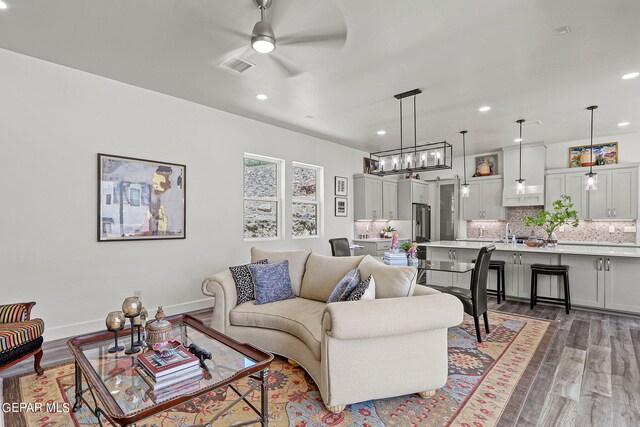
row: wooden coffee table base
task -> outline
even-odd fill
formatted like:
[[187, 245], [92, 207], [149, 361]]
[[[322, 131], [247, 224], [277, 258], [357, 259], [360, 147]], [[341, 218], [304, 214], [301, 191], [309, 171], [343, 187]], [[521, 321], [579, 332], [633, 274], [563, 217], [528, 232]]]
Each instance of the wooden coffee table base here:
[[[257, 374], [248, 375], [248, 377], [254, 380], [255, 384], [249, 388], [246, 392], [242, 393], [232, 384], [224, 386], [233, 391], [238, 397], [217, 413], [205, 424], [197, 424], [188, 427], [212, 427], [216, 420], [238, 403], [243, 402], [253, 410], [258, 415], [256, 419], [233, 425], [235, 427], [251, 425], [260, 423], [264, 427], [268, 427], [268, 382], [269, 368], [265, 368]], [[75, 401], [72, 410], [74, 413], [84, 405], [97, 418], [99, 426], [104, 427], [101, 417], [105, 419], [113, 426], [120, 426], [135, 427], [136, 424], [120, 424], [115, 421], [104, 411], [98, 405], [99, 401], [91, 387], [90, 383], [87, 380], [87, 389], [83, 391], [83, 372], [79, 365], [76, 361], [75, 366]], [[259, 409], [251, 402], [247, 398], [251, 393], [260, 388], [261, 397]], [[91, 404], [83, 395], [88, 391], [96, 405], [92, 408]], [[161, 411], [163, 412], [172, 408], [168, 408]]]

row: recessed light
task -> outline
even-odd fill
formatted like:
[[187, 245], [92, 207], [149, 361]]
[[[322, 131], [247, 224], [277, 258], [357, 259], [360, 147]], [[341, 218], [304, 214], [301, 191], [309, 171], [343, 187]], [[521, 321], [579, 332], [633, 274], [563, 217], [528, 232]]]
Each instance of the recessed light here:
[[568, 26], [564, 26], [559, 28], [558, 28], [555, 30], [557, 35], [560, 36], [565, 35], [570, 33], [570, 27]]
[[384, 130], [381, 130], [377, 131], [377, 134], [380, 135], [385, 135], [386, 133], [386, 131]]
[[268, 96], [264, 94], [260, 94], [256, 95], [256, 98], [261, 101], [267, 100], [268, 98]]
[[514, 142], [518, 143], [524, 140], [520, 138], [516, 138], [515, 140], [514, 138]]
[[481, 112], [486, 112], [490, 110], [492, 108], [489, 106], [481, 106], [478, 110]]
[[627, 80], [635, 78], [639, 76], [640, 74], [640, 72], [630, 72], [632, 73], [628, 73], [622, 76], [622, 79]]
[[0, 10], [5, 10], [9, 9], [9, 4], [2, 0], [0, 0]]
[[629, 125], [631, 123], [629, 122], [620, 122], [619, 124], [618, 122], [618, 127], [624, 127]]

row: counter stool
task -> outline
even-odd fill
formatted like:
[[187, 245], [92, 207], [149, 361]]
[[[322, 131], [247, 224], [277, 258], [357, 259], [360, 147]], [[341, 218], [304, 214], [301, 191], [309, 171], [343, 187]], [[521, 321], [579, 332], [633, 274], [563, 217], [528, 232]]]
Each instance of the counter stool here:
[[[489, 266], [489, 270], [495, 270], [497, 279], [497, 290], [489, 289], [486, 290], [487, 294], [497, 296], [497, 300], [498, 304], [501, 304], [501, 296], [502, 300], [506, 301], [505, 278], [505, 261], [491, 260]], [[472, 262], [474, 263], [477, 261], [473, 258]]]
[[[566, 313], [569, 314], [571, 309], [570, 296], [569, 278], [568, 274], [569, 266], [564, 265], [531, 264], [531, 292], [530, 307], [532, 310], [538, 301], [556, 304], [564, 304]], [[537, 274], [557, 276], [562, 276], [564, 283], [564, 299], [560, 298], [542, 297], [537, 295]]]

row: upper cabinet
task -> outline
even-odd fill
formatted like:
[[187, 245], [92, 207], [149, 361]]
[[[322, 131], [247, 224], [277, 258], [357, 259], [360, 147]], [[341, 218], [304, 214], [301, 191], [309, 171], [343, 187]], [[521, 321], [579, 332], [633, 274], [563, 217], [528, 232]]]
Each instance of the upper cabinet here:
[[363, 174], [354, 175], [354, 220], [382, 220], [397, 219], [398, 205], [397, 200], [397, 181], [392, 179]]
[[611, 165], [594, 167], [593, 169], [598, 175], [597, 190], [585, 191], [585, 174], [588, 168], [553, 170], [548, 171], [546, 177], [545, 210], [552, 210], [554, 201], [559, 199], [561, 195], [565, 194], [571, 197], [580, 219], [597, 220], [622, 219], [638, 219], [638, 164], [629, 164]]
[[497, 179], [493, 178], [481, 178], [468, 181], [470, 190], [469, 197], [462, 198], [463, 204], [463, 220], [505, 220], [505, 210], [502, 205], [502, 200], [503, 184], [502, 179]]
[[[528, 206], [543, 205], [545, 202], [544, 196], [546, 155], [546, 146], [540, 142], [538, 143], [522, 144], [522, 171], [520, 176], [520, 154], [519, 145], [503, 148], [503, 171], [504, 185], [502, 203], [505, 206]], [[526, 181], [525, 194], [516, 194], [516, 181], [521, 176]]]
[[403, 220], [412, 220], [412, 204], [416, 203], [423, 204], [428, 204], [428, 184], [423, 181], [412, 179], [405, 179], [397, 181], [398, 189], [398, 219]]

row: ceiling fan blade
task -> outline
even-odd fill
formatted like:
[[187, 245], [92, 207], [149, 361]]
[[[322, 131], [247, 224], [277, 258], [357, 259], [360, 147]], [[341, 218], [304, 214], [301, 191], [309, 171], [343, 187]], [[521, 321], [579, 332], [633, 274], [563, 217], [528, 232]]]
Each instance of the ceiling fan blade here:
[[294, 3], [294, 0], [274, 0], [271, 5], [267, 12], [267, 20], [271, 22], [272, 26], [276, 29], [280, 27], [285, 20], [291, 9]]
[[267, 56], [271, 61], [277, 65], [286, 77], [293, 77], [301, 73], [302, 71], [291, 65], [286, 63], [287, 61], [283, 59], [281, 54], [278, 55], [271, 54]]
[[345, 44], [347, 36], [347, 32], [341, 32], [339, 33], [320, 34], [298, 35], [292, 35], [280, 37], [278, 39], [278, 44], [284, 46], [311, 45], [316, 47], [337, 48], [341, 48]]

